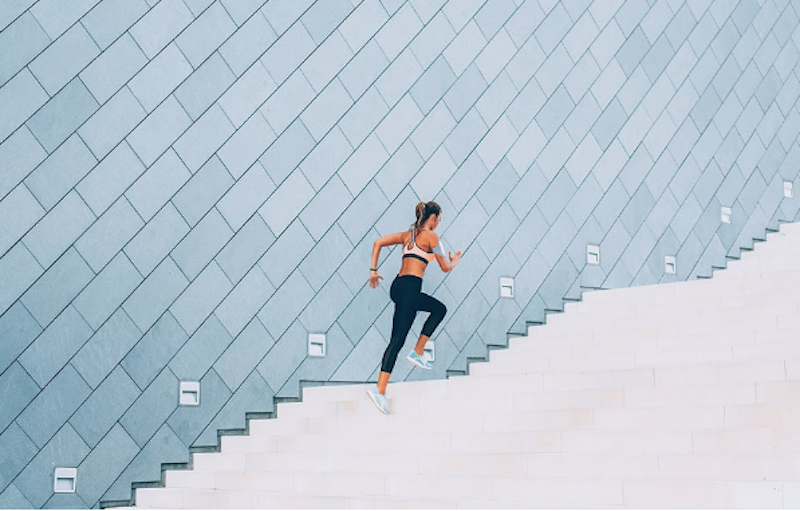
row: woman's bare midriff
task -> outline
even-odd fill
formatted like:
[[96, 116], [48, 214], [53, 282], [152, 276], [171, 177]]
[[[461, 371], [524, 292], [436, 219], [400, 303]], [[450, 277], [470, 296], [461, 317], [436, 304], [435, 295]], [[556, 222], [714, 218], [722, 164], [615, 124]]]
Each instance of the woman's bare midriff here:
[[[427, 265], [416, 258], [408, 257], [402, 259], [401, 267], [398, 273], [398, 276], [409, 275], [413, 275], [422, 278]], [[406, 247], [410, 242], [411, 238], [409, 235], [405, 242]], [[421, 236], [417, 235], [416, 239], [419, 240]], [[427, 246], [427, 242], [422, 242], [423, 245]], [[432, 263], [435, 259], [431, 261]]]

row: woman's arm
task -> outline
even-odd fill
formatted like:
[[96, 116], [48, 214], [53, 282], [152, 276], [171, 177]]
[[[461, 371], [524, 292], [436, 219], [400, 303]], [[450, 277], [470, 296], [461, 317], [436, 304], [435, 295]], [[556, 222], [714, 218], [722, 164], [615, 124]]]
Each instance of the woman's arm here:
[[445, 254], [444, 249], [439, 237], [436, 233], [432, 233], [436, 236], [434, 245], [433, 243], [432, 250], [434, 250], [438, 245], [440, 253], [442, 254], [434, 253], [437, 261], [442, 271], [446, 273], [453, 269], [458, 263], [460, 259], [460, 250], [455, 258], [451, 256], [449, 260], [445, 258]]
[[400, 232], [382, 237], [375, 241], [373, 245], [373, 248], [370, 268], [378, 268], [380, 249], [385, 246], [403, 243], [406, 232]]

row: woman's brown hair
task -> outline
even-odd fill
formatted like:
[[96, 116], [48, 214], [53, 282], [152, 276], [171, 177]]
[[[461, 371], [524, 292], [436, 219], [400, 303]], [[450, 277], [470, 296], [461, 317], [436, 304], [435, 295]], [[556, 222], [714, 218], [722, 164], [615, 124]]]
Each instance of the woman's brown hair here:
[[412, 224], [412, 227], [417, 228], [421, 227], [427, 220], [431, 216], [441, 214], [441, 207], [435, 202], [431, 201], [429, 202], [419, 202], [415, 208], [416, 222]]

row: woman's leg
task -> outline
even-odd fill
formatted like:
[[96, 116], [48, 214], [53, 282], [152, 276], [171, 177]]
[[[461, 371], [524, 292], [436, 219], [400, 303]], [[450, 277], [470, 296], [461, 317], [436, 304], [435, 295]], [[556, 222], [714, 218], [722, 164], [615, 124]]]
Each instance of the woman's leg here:
[[395, 308], [390, 342], [386, 349], [382, 360], [381, 373], [378, 383], [379, 393], [385, 394], [387, 384], [399, 353], [405, 341], [416, 315], [416, 296], [421, 283], [405, 280], [393, 282], [393, 287], [390, 291], [390, 296], [395, 303]]
[[445, 305], [437, 299], [425, 293], [420, 293], [417, 302], [417, 309], [421, 311], [426, 311], [430, 313], [422, 328], [418, 343], [415, 348], [415, 352], [419, 355], [422, 355], [425, 345], [432, 334], [446, 315], [447, 309]]

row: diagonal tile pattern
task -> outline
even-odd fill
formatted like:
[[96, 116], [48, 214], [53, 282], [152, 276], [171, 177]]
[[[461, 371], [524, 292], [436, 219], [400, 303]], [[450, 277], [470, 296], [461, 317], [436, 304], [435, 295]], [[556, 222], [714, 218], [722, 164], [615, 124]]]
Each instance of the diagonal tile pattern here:
[[[784, 196], [784, 182], [798, 183], [799, 11], [789, 0], [622, 1], [482, 0], [18, 0], [0, 6], [0, 349], [0, 472], [0, 507], [91, 506], [130, 499], [131, 482], [159, 480], [159, 464], [187, 462], [189, 447], [216, 445], [216, 430], [241, 428], [245, 412], [272, 411], [274, 398], [298, 397], [300, 380], [359, 381], [374, 379], [391, 324], [392, 305], [386, 292], [366, 290], [371, 239], [403, 229], [417, 200], [436, 200], [444, 209], [442, 240], [447, 250], [464, 250], [464, 262], [451, 276], [430, 271], [423, 288], [444, 300], [450, 312], [435, 340], [439, 369], [430, 375], [399, 364], [393, 380], [444, 378], [507, 337], [588, 288], [611, 288], [704, 277], [781, 220], [798, 219], [798, 201]], [[80, 492], [67, 498], [52, 494], [52, 466], [78, 466]], [[177, 406], [178, 380], [200, 380], [207, 397], [192, 411]], [[306, 357], [307, 332], [328, 332], [327, 359]], [[515, 298], [499, 299], [500, 276], [515, 276]], [[601, 246], [600, 265], [586, 265], [586, 243]], [[380, 273], [392, 276], [398, 255], [385, 250]], [[663, 256], [677, 255], [677, 275], [664, 274]], [[731, 223], [720, 223], [720, 207], [731, 207]], [[424, 317], [419, 317], [410, 336], [418, 335]]]

